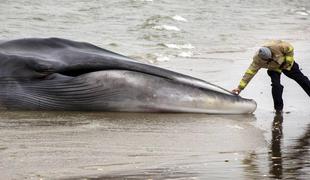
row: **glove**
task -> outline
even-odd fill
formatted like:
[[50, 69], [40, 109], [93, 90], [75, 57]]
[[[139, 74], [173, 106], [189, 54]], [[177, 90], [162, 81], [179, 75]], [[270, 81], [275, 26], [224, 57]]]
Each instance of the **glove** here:
[[231, 92], [234, 94], [239, 95], [241, 91], [241, 89], [237, 88], [235, 90], [234, 88]]

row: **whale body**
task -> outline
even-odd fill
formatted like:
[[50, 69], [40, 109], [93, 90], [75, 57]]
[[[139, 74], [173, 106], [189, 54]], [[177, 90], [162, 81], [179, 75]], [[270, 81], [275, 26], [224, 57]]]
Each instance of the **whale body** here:
[[137, 112], [178, 112], [224, 114], [244, 114], [253, 113], [257, 106], [255, 101], [237, 96], [222, 88], [200, 79], [158, 67], [138, 62], [132, 59], [88, 43], [56, 38], [27, 38], [0, 42], [0, 109], [17, 110], [50, 110], [85, 111], [114, 111]]

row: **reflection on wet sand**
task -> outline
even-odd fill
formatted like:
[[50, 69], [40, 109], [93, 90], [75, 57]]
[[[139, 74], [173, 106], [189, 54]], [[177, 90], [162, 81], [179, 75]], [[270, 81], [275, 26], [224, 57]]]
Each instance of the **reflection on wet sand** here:
[[282, 153], [281, 149], [282, 135], [283, 129], [282, 131], [283, 115], [281, 114], [276, 114], [274, 117], [274, 119], [272, 125], [272, 139], [271, 144], [269, 157], [270, 163], [270, 173], [272, 177], [279, 179], [281, 179], [283, 174]]
[[295, 140], [295, 144], [294, 145], [289, 147], [288, 150], [286, 157], [285, 155], [285, 160], [289, 162], [285, 164], [289, 164], [285, 170], [286, 176], [289, 178], [303, 179], [307, 179], [309, 178], [310, 166], [310, 124], [308, 124], [307, 129], [306, 127], [305, 131], [302, 136]]
[[310, 144], [310, 123], [308, 126], [303, 135], [299, 139], [294, 140], [295, 144], [287, 149], [284, 148], [282, 144], [283, 134], [283, 130], [282, 126], [283, 120], [283, 114], [276, 114], [273, 121], [272, 126], [272, 139], [270, 149], [270, 153], [269, 157], [270, 163], [270, 177], [278, 179], [287, 178], [302, 179], [306, 178], [307, 174], [303, 172], [303, 170], [308, 171], [310, 166], [309, 156]]
[[260, 179], [262, 175], [261, 171], [260, 173], [259, 162], [257, 161], [258, 157], [257, 153], [254, 151], [249, 153], [248, 153], [242, 161], [242, 164], [244, 164], [243, 169], [244, 170], [246, 179]]
[[[265, 152], [258, 152], [256, 151], [248, 152], [242, 162], [244, 164], [243, 169], [245, 173], [245, 177], [248, 179], [259, 179], [263, 178], [286, 179], [308, 179], [309, 174], [310, 170], [310, 159], [309, 155], [310, 145], [310, 123], [303, 134], [298, 138], [289, 140], [293, 142], [294, 145], [284, 146], [283, 141], [283, 123], [284, 119], [283, 114], [275, 114], [273, 118], [271, 129], [271, 140], [268, 152], [267, 163], [266, 161]], [[264, 168], [267, 165], [269, 168], [268, 172], [265, 172]]]

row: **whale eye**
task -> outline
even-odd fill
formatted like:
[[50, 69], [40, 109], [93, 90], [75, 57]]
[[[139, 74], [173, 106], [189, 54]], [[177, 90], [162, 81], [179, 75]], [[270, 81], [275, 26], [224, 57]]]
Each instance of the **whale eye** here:
[[41, 72], [51, 71], [52, 69], [52, 67], [46, 64], [38, 63], [36, 63], [33, 67], [36, 71]]

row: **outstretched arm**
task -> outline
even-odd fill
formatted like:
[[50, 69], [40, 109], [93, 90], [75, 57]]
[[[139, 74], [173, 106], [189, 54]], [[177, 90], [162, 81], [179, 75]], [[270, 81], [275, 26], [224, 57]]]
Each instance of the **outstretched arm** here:
[[251, 80], [256, 74], [261, 67], [256, 63], [255, 58], [255, 56], [253, 61], [244, 74], [237, 88], [233, 89], [232, 92], [233, 93], [238, 95], [244, 88], [245, 90], [245, 88]]

